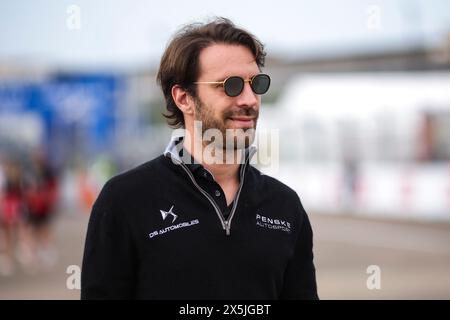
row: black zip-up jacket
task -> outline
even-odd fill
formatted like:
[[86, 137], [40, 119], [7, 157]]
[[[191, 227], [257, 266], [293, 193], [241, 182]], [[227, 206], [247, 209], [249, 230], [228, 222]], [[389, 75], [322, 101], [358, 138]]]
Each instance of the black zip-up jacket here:
[[176, 151], [176, 143], [174, 139], [164, 154], [132, 170], [112, 178], [104, 187], [94, 205], [88, 227], [82, 268], [81, 299], [230, 299], [318, 299], [313, 254], [312, 229], [307, 215], [296, 193], [290, 188], [273, 178], [262, 174], [248, 163], [254, 151], [251, 149], [240, 169], [240, 185], [232, 206], [227, 207], [224, 193], [208, 171], [201, 166], [190, 166], [182, 162]]

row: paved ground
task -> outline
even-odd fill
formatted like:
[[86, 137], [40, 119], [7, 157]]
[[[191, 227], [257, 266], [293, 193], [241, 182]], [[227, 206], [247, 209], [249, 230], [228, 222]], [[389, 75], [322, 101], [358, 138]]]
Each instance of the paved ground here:
[[[347, 217], [316, 215], [312, 214], [311, 219], [314, 229], [317, 276], [320, 298], [326, 299], [450, 299], [450, 224], [413, 223], [377, 221]], [[56, 268], [50, 272], [42, 272], [32, 275], [26, 274], [20, 270], [12, 277], [0, 277], [0, 299], [79, 299], [79, 290], [69, 290], [66, 286], [67, 277], [71, 276], [65, 272], [70, 265], [80, 265], [88, 216], [84, 215], [61, 216], [56, 223], [56, 233], [59, 241], [60, 259]], [[365, 284], [370, 275], [365, 272], [370, 265], [377, 265], [381, 270], [380, 289], [369, 290]]]
[[11, 277], [4, 277], [0, 276], [0, 299], [79, 299], [80, 291], [75, 289], [71, 290], [67, 289], [66, 282], [68, 278], [71, 274], [66, 274], [68, 266], [72, 265], [81, 266], [84, 241], [88, 219], [88, 215], [76, 215], [66, 216], [60, 215], [55, 222], [55, 231], [57, 239], [59, 252], [59, 261], [55, 268], [50, 271], [41, 271], [34, 274], [29, 274], [20, 269]]
[[[434, 224], [376, 221], [340, 217], [320, 216], [313, 215], [311, 219], [315, 233], [315, 249], [318, 285], [320, 297], [324, 299], [450, 299], [450, 225]], [[368, 290], [366, 283], [369, 276], [366, 269], [371, 265], [379, 266], [381, 277], [379, 290]]]

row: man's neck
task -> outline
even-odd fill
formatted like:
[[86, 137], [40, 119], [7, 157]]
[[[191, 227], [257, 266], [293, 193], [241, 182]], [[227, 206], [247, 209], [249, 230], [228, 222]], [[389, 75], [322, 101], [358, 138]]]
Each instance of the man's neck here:
[[[240, 161], [239, 157], [242, 153], [232, 150], [228, 152], [228, 158], [224, 150], [223, 155], [209, 154], [205, 154], [204, 151], [206, 146], [199, 142], [194, 145], [194, 141], [190, 141], [186, 139], [183, 144], [184, 149], [191, 154], [195, 161], [203, 165], [203, 167], [212, 173], [216, 182], [220, 185], [226, 185], [226, 184], [239, 182], [238, 174]], [[221, 158], [221, 162], [217, 160]], [[207, 147], [211, 149], [211, 146]]]

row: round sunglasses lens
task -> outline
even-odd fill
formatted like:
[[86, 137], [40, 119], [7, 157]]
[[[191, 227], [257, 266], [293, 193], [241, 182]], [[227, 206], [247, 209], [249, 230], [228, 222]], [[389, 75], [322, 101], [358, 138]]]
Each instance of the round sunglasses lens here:
[[270, 78], [268, 75], [264, 74], [259, 74], [254, 77], [251, 84], [253, 91], [257, 94], [263, 94], [267, 92], [270, 86]]
[[230, 77], [225, 81], [224, 86], [225, 92], [228, 96], [233, 97], [238, 96], [242, 91], [244, 86], [244, 82], [242, 78], [238, 77]]

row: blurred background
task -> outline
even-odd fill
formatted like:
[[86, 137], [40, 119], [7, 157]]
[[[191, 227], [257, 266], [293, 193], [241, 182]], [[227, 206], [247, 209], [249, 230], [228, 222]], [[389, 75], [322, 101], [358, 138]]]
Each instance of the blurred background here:
[[263, 98], [259, 130], [278, 130], [280, 140], [270, 147], [278, 150], [276, 170], [260, 166], [298, 192], [313, 224], [318, 287], [321, 299], [450, 299], [450, 3], [445, 0], [364, 0], [236, 1], [175, 1], [165, 2], [111, 0], [107, 1], [11, 1], [0, 1], [0, 299], [79, 299], [79, 272], [90, 209], [103, 184], [112, 176], [161, 154], [172, 133], [163, 119], [164, 101], [155, 79], [160, 57], [171, 36], [181, 25], [215, 16], [224, 16], [252, 32], [265, 43], [268, 54], [265, 71], [272, 76], [272, 88]]

